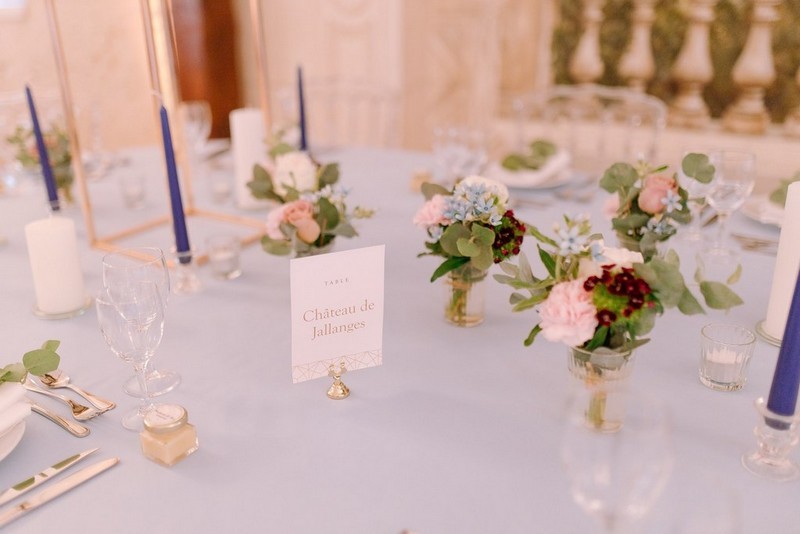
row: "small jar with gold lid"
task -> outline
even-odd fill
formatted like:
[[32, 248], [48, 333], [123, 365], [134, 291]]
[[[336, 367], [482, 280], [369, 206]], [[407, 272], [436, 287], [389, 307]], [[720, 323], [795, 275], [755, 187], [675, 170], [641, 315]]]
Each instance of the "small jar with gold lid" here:
[[165, 466], [172, 466], [198, 449], [198, 441], [195, 427], [189, 423], [187, 411], [180, 405], [157, 405], [143, 417], [144, 429], [140, 434], [141, 448], [146, 457]]

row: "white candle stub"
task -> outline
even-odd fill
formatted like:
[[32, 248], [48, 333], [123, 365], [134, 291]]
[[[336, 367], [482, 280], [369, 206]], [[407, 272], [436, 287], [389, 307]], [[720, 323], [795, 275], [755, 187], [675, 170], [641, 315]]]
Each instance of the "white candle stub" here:
[[781, 230], [780, 239], [777, 252], [770, 296], [766, 317], [763, 326], [764, 332], [777, 339], [782, 339], [794, 290], [800, 267], [800, 211], [800, 183], [796, 182], [789, 185], [785, 207], [785, 215]]
[[41, 313], [55, 315], [72, 312], [83, 307], [87, 299], [78, 253], [75, 224], [71, 219], [57, 216], [31, 222], [25, 226], [25, 233], [36, 298], [36, 306]]

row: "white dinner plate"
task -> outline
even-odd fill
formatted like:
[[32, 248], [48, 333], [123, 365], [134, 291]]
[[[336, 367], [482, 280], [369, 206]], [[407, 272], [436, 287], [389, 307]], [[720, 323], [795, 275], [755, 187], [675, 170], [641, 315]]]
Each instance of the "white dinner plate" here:
[[784, 208], [774, 203], [770, 202], [766, 195], [761, 194], [752, 196], [746, 200], [741, 209], [741, 213], [747, 217], [759, 223], [781, 227], [784, 216]]
[[26, 424], [25, 420], [23, 419], [6, 431], [0, 436], [0, 462], [14, 450], [24, 435]]
[[494, 179], [509, 187], [521, 189], [551, 189], [568, 183], [572, 176], [571, 165], [571, 159], [567, 151], [559, 151], [545, 163], [540, 170], [527, 170], [511, 171], [505, 168], [498, 162], [493, 162], [488, 165], [486, 172], [486, 176]]

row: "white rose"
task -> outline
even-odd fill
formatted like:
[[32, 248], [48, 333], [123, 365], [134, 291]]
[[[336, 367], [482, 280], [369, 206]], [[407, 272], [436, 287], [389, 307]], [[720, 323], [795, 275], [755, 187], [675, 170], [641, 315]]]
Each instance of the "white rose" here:
[[472, 175], [463, 179], [461, 183], [466, 186], [478, 184], [483, 184], [486, 188], [487, 191], [494, 195], [499, 199], [500, 203], [504, 205], [508, 202], [509, 196], [508, 188], [503, 184], [495, 180], [476, 175]]
[[634, 252], [624, 248], [620, 248], [606, 247], [603, 240], [598, 240], [592, 243], [591, 248], [592, 257], [587, 257], [581, 258], [579, 265], [579, 277], [584, 278], [603, 275], [601, 265], [606, 265], [613, 264], [619, 267], [630, 268], [636, 263], [644, 263], [643, 256], [638, 252]]
[[313, 191], [317, 189], [317, 167], [308, 155], [304, 152], [297, 151], [278, 155], [275, 159], [275, 168], [272, 175], [275, 192], [279, 195], [283, 196], [286, 192], [286, 187], [292, 187], [299, 191]]

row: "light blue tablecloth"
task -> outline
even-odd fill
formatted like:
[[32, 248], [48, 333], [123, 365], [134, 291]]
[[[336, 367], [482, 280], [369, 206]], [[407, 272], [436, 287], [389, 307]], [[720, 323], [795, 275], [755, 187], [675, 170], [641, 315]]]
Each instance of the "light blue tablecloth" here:
[[[112, 354], [99, 335], [94, 309], [75, 319], [48, 322], [32, 315], [33, 292], [22, 225], [41, 216], [45, 198], [32, 194], [0, 197], [0, 228], [10, 241], [0, 252], [2, 355], [9, 363], [46, 339], [60, 339], [63, 368], [85, 389], [118, 401], [119, 408], [89, 423], [93, 434], [80, 440], [33, 414], [22, 442], [0, 465], [1, 489], [74, 452], [99, 445], [97, 457], [120, 456], [121, 465], [13, 524], [11, 532], [275, 532], [398, 533], [406, 528], [422, 534], [480, 532], [588, 532], [600, 530], [573, 502], [559, 458], [564, 403], [569, 385], [565, 348], [539, 340], [530, 349], [521, 345], [536, 316], [511, 313], [507, 300], [511, 289], [491, 281], [485, 324], [473, 329], [458, 329], [444, 323], [442, 288], [427, 282], [438, 261], [415, 256], [423, 250], [424, 234], [410, 223], [423, 198], [408, 187], [413, 171], [433, 164], [426, 153], [350, 149], [323, 156], [341, 163], [343, 184], [352, 187], [351, 202], [377, 208], [375, 219], [358, 223], [360, 238], [339, 241], [337, 250], [386, 243], [386, 292], [384, 366], [345, 375], [353, 395], [342, 403], [326, 399], [327, 379], [291, 385], [288, 262], [251, 246], [242, 253], [243, 277], [223, 282], [200, 270], [206, 288], [199, 294], [171, 298], [164, 338], [153, 362], [183, 374], [181, 387], [160, 399], [185, 405], [200, 437], [200, 451], [169, 470], [142, 457], [137, 435], [120, 427], [120, 413], [136, 404], [120, 390], [131, 369]], [[778, 350], [758, 340], [745, 389], [730, 394], [711, 391], [698, 382], [699, 328], [708, 321], [730, 321], [752, 327], [765, 315], [774, 257], [747, 253], [738, 290], [747, 303], [726, 315], [717, 311], [704, 317], [685, 317], [672, 310], [657, 322], [650, 344], [638, 350], [633, 384], [662, 398], [671, 412], [677, 467], [664, 495], [642, 527], [645, 532], [672, 532], [676, 518], [690, 515], [692, 506], [712, 507], [720, 490], [732, 490], [738, 500], [734, 510], [742, 532], [800, 532], [800, 484], [778, 484], [754, 477], [740, 466], [740, 456], [755, 447], [753, 400], [767, 394]], [[546, 208], [520, 207], [516, 214], [525, 221], [547, 228], [564, 213], [590, 210], [597, 230], [608, 230], [600, 214], [600, 195], [594, 205], [555, 202], [549, 194], [535, 194], [551, 203]], [[95, 211], [110, 225], [150, 215], [125, 211], [113, 175], [90, 184]], [[160, 159], [149, 168], [149, 211], [167, 213]], [[89, 248], [81, 228], [82, 260], [88, 289], [99, 289], [101, 252]], [[778, 231], [736, 216], [732, 223], [742, 231], [777, 237]], [[189, 233], [198, 247], [208, 229], [191, 220]], [[169, 233], [155, 233], [150, 244], [167, 245]], [[63, 406], [42, 397], [39, 401], [66, 414]], [[207, 188], [197, 184], [200, 206]], [[67, 211], [83, 227], [79, 210]], [[699, 500], [689, 496], [688, 488], [698, 488]], [[523, 249], [535, 252], [531, 239]]]

